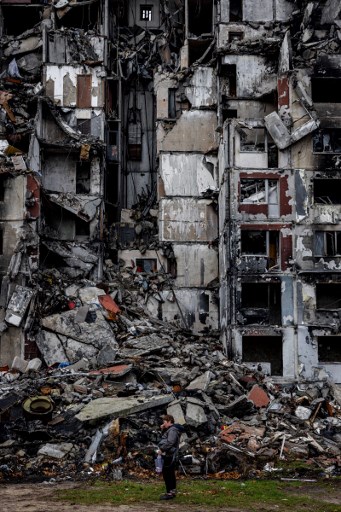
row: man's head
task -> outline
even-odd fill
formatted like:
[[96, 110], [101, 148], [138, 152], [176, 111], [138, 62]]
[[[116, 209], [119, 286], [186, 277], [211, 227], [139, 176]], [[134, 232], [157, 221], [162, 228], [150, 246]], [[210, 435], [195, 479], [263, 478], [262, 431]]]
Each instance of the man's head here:
[[174, 417], [171, 415], [165, 414], [167, 415], [164, 415], [160, 418], [164, 421], [163, 422], [161, 426], [162, 429], [166, 429], [170, 427], [170, 426], [174, 424]]

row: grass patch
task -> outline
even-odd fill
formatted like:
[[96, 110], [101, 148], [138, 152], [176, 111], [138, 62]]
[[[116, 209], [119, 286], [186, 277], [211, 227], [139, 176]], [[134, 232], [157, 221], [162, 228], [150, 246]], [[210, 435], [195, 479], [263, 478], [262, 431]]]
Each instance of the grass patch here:
[[[310, 490], [321, 484], [310, 484], [304, 483], [304, 488], [300, 482], [283, 482], [268, 480], [227, 481], [182, 480], [179, 485], [179, 493], [176, 499], [171, 503], [176, 503], [182, 506], [187, 505], [196, 505], [205, 506], [208, 510], [228, 506], [237, 508], [246, 509], [250, 512], [262, 510], [275, 510], [279, 512], [295, 511], [300, 512], [340, 512], [340, 505], [328, 503], [318, 496], [311, 495]], [[86, 505], [95, 504], [129, 504], [157, 502], [165, 487], [159, 482], [137, 482], [126, 480], [119, 482], [109, 483], [97, 482], [84, 488], [58, 492], [58, 499], [70, 501], [76, 504]], [[330, 490], [335, 492], [341, 480], [337, 480]]]

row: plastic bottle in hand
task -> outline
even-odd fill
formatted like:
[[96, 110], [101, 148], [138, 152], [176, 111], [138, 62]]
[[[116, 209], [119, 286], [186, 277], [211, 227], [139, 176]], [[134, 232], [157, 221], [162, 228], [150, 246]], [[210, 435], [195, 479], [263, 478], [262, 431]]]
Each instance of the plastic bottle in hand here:
[[157, 473], [161, 473], [163, 468], [163, 460], [161, 455], [159, 454], [158, 454], [155, 460], [155, 469]]

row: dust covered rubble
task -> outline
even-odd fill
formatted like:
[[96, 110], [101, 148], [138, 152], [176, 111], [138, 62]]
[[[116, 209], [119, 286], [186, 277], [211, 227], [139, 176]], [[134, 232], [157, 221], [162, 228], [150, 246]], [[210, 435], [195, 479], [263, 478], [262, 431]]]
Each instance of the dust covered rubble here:
[[168, 411], [184, 428], [180, 449], [180, 471], [188, 475], [213, 475], [220, 478], [236, 478], [242, 476], [256, 476], [279, 470], [282, 464], [301, 459], [323, 476], [340, 472], [341, 450], [340, 388], [324, 379], [311, 383], [280, 383], [265, 375], [260, 368], [229, 361], [222, 352], [220, 343], [214, 332], [197, 337], [172, 324], [150, 317], [134, 297], [133, 291], [124, 289], [121, 282], [114, 292], [87, 282], [64, 290], [64, 312], [60, 296], [53, 308], [47, 308], [41, 322], [39, 345], [41, 357], [26, 361], [18, 357], [14, 359], [11, 368], [0, 368], [0, 476], [2, 480], [54, 479], [121, 478], [128, 475], [147, 476], [153, 471], [155, 451], [160, 434], [160, 416]]

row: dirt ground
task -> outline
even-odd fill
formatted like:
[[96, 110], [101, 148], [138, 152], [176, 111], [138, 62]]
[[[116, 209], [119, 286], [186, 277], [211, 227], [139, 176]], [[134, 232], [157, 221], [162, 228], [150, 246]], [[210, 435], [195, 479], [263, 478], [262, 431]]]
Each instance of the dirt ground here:
[[[191, 506], [186, 505], [185, 510], [183, 504], [178, 504], [175, 502], [142, 503], [135, 505], [99, 505], [87, 506], [75, 504], [69, 502], [57, 501], [53, 496], [55, 492], [65, 489], [78, 488], [86, 488], [85, 484], [69, 483], [9, 484], [0, 484], [0, 496], [1, 501], [0, 508], [1, 512], [106, 512], [115, 510], [115, 512], [206, 512], [208, 510], [197, 505]], [[340, 504], [341, 511], [341, 490], [332, 496], [329, 494], [317, 484], [315, 491], [318, 496], [319, 500], [329, 503]], [[247, 510], [238, 508], [231, 508], [227, 506], [219, 510], [219, 512], [248, 512]], [[262, 511], [269, 511], [274, 509], [273, 508], [262, 507]], [[300, 491], [304, 492], [304, 485]]]

